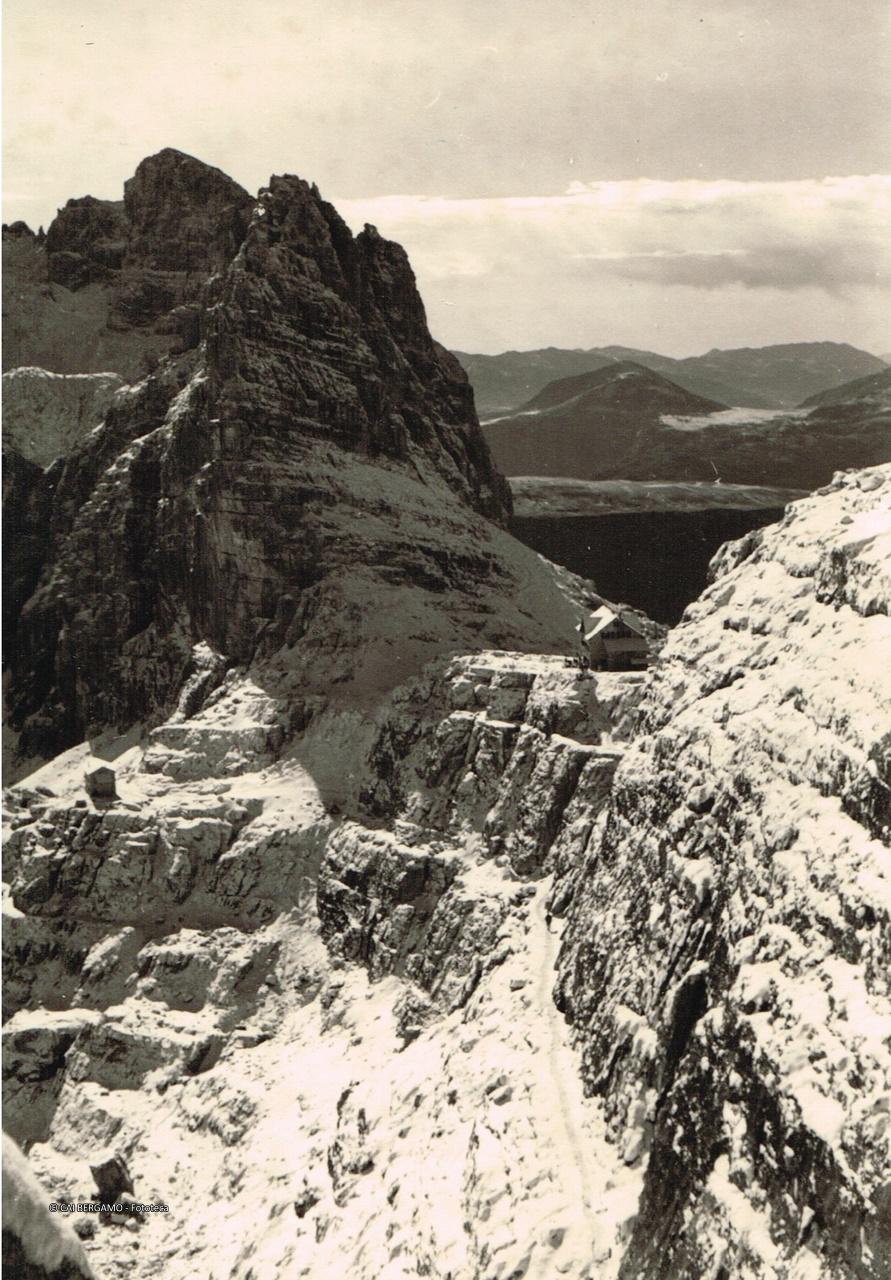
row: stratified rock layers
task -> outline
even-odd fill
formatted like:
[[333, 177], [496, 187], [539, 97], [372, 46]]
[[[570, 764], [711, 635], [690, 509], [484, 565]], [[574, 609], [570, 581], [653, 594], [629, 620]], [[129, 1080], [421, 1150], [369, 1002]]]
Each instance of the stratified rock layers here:
[[575, 1025], [587, 1085], [603, 1102], [615, 1139], [648, 1164], [639, 1215], [621, 1270], [622, 1277], [885, 1277], [891, 1267], [888, 1089], [891, 1084], [891, 864], [889, 860], [891, 467], [842, 476], [824, 493], [793, 505], [781, 523], [728, 546], [718, 558], [713, 584], [672, 635], [644, 699], [641, 737], [620, 766], [603, 833], [587, 852], [560, 959], [559, 1004]]
[[[102, 426], [40, 482], [43, 499], [19, 500], [24, 511], [52, 510], [50, 527], [41, 538], [42, 572], [12, 642], [11, 709], [23, 759], [44, 758], [92, 733], [165, 717], [187, 676], [193, 645], [204, 642], [227, 663], [259, 663], [265, 684], [287, 697], [372, 700], [437, 656], [487, 645], [557, 651], [571, 646], [574, 610], [564, 579], [494, 525], [509, 513], [509, 490], [493, 466], [476, 420], [470, 388], [458, 363], [431, 339], [405, 252], [369, 228], [355, 239], [331, 206], [298, 177], [274, 178], [247, 215], [235, 184], [187, 157], [168, 151], [143, 162], [128, 188], [120, 219], [122, 277], [134, 325], [187, 324], [191, 336], [144, 381], [117, 394]], [[93, 263], [98, 213], [82, 203], [63, 211], [48, 238], [51, 264], [62, 253]], [[30, 555], [18, 576], [30, 583], [39, 567]]]

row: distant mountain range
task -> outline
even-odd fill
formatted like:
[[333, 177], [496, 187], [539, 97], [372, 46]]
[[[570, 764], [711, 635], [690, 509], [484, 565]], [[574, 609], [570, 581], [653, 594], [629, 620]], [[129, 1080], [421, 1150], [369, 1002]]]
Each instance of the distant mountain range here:
[[650, 440], [664, 415], [708, 415], [727, 408], [718, 402], [694, 395], [644, 366], [630, 362], [613, 362], [594, 372], [575, 375], [549, 384], [513, 415], [485, 422], [483, 430], [499, 468], [507, 475], [561, 476], [592, 480], [611, 475], [627, 476], [621, 463], [636, 453], [639, 439]]
[[607, 479], [695, 482], [716, 480], [732, 484], [811, 489], [828, 482], [835, 470], [891, 461], [891, 367], [818, 395], [793, 411], [737, 410], [692, 393], [643, 365], [625, 361], [551, 383], [513, 414], [485, 423], [484, 432], [499, 468], [509, 476], [559, 476], [591, 481]]
[[516, 409], [532, 398], [550, 382], [578, 374], [589, 373], [619, 362], [633, 362], [658, 372], [689, 392], [729, 405], [757, 408], [792, 408], [810, 396], [882, 370], [887, 361], [848, 344], [817, 342], [711, 351], [701, 356], [677, 359], [648, 351], [618, 346], [579, 350], [548, 348], [524, 352], [510, 351], [495, 356], [455, 352], [472, 382], [479, 414], [484, 419]]
[[856, 412], [860, 412], [867, 406], [871, 406], [878, 411], [888, 411], [891, 407], [891, 368], [886, 368], [878, 372], [817, 394], [810, 397], [803, 402], [801, 408], [832, 408], [838, 410], [850, 405]]

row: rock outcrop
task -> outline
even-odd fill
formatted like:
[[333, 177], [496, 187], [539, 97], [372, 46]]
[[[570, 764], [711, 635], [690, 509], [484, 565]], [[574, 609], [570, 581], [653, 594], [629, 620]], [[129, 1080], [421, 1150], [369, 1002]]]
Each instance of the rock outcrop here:
[[49, 279], [75, 291], [90, 283], [107, 281], [121, 270], [126, 240], [127, 228], [122, 203], [86, 197], [69, 200], [50, 225], [46, 243]]
[[[499, 652], [470, 655], [429, 670], [380, 707], [367, 735], [364, 768], [339, 814], [319, 794], [327, 742], [305, 735], [296, 758], [274, 760], [254, 732], [184, 706], [144, 744], [117, 756], [115, 799], [95, 801], [82, 786], [90, 756], [80, 747], [10, 791], [6, 866], [12, 889], [4, 933], [8, 1015], [4, 1032], [5, 1120], [58, 1200], [87, 1199], [91, 1168], [125, 1167], [141, 1202], [168, 1202], [169, 1213], [126, 1217], [138, 1245], [129, 1274], [326, 1275], [493, 1274], [584, 1275], [593, 1258], [608, 1259], [617, 1226], [629, 1217], [639, 1176], [611, 1156], [595, 1106], [586, 1103], [551, 992], [556, 945], [545, 903], [554, 867], [567, 887], [573, 850], [598, 821], [643, 682], [641, 674], [583, 676], [569, 658]], [[122, 1248], [117, 1215], [73, 1218], [98, 1273], [116, 1274]], [[230, 672], [216, 695], [242, 698], [259, 726], [263, 694]], [[212, 750], [212, 728], [231, 753]]]
[[130, 382], [145, 375], [163, 355], [179, 353], [197, 344], [203, 291], [208, 275], [226, 268], [243, 240], [253, 205], [250, 195], [220, 171], [171, 148], [145, 159], [125, 186], [124, 201], [99, 200], [90, 196], [69, 200], [50, 225], [44, 244], [6, 228], [4, 232], [4, 369], [33, 365], [60, 373], [116, 372]]
[[52, 492], [51, 484], [46, 483], [43, 470], [39, 464], [30, 461], [16, 450], [4, 448], [2, 461], [3, 473], [3, 507], [2, 518], [3, 540], [3, 627], [4, 649], [8, 660], [23, 608], [36, 586], [47, 555]]
[[125, 188], [123, 201], [97, 200], [91, 196], [78, 197], [60, 209], [44, 239], [3, 230], [4, 275], [4, 370], [33, 365], [62, 375], [113, 371], [129, 382], [143, 377], [164, 356], [185, 351], [197, 343], [201, 298], [207, 275], [226, 266], [241, 243], [252, 205], [251, 196], [217, 169], [169, 148], [143, 162]]
[[825, 493], [793, 505], [782, 522], [728, 546], [715, 562], [713, 583], [671, 636], [642, 704], [642, 734], [618, 770], [602, 836], [588, 848], [560, 959], [559, 1004], [576, 1027], [587, 1087], [602, 1098], [613, 1139], [646, 1168], [640, 1211], [620, 1272], [622, 1277], [884, 1277], [891, 1267], [891, 1223], [888, 1208], [891, 993], [888, 980], [891, 927], [888, 655], [891, 651], [891, 467], [840, 476]]

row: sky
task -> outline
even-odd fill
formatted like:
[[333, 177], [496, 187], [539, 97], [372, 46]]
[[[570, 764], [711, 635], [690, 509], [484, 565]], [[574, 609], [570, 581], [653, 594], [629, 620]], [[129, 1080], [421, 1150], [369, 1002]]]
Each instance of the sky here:
[[617, 343], [682, 355], [729, 346], [831, 338], [881, 352], [891, 351], [891, 222], [891, 68], [891, 9], [886, 0], [861, 0], [846, 9], [832, 0], [364, 0], [4, 0], [4, 219], [46, 225], [69, 196], [120, 198], [124, 181], [143, 157], [170, 145], [216, 165], [253, 191], [273, 173], [296, 172], [315, 182], [357, 230], [366, 220], [405, 245], [414, 266], [434, 334], [447, 345], [469, 351]]

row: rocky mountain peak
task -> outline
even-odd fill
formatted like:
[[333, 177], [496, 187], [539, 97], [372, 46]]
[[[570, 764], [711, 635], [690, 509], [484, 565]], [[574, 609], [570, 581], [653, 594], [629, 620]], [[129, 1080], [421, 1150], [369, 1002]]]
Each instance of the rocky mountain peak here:
[[167, 148], [141, 162], [134, 175], [124, 184], [124, 210], [127, 221], [126, 265], [157, 270], [207, 274], [224, 266], [234, 255], [243, 237], [252, 200], [248, 193], [220, 170], [172, 148]]
[[[327, 701], [333, 684], [347, 700], [396, 683], [432, 657], [485, 642], [563, 650], [572, 644], [573, 608], [556, 573], [488, 522], [505, 520], [511, 500], [479, 430], [465, 373], [431, 336], [406, 252], [367, 227], [357, 238], [313, 185], [291, 174], [273, 178], [254, 200], [218, 171], [170, 149], [144, 161], [126, 187], [124, 206], [89, 200], [74, 202], [54, 225], [55, 256], [90, 271], [102, 265], [114, 331], [167, 339], [170, 355], [141, 383], [113, 398], [103, 425], [42, 479], [45, 501], [18, 495], [17, 510], [53, 513], [51, 540], [24, 529], [21, 543], [30, 553], [15, 581], [34, 586], [13, 645], [16, 674], [13, 710], [25, 753], [43, 755], [90, 732], [155, 718], [175, 700], [194, 645], [205, 642], [228, 663], [276, 662], [271, 681]], [[368, 608], [391, 592], [392, 616]], [[333, 647], [344, 659], [336, 680], [330, 662]]]
[[58, 213], [48, 229], [46, 241], [49, 280], [76, 291], [89, 284], [109, 281], [120, 269], [126, 244], [127, 226], [122, 202], [103, 200], [88, 196], [70, 199]]
[[2, 235], [11, 239], [22, 238], [33, 238], [35, 234], [27, 223], [22, 220], [18, 220], [8, 224], [4, 223], [2, 226]]
[[[274, 178], [259, 194], [244, 241], [228, 272], [214, 286], [206, 321], [210, 414], [220, 418], [250, 421], [280, 435], [326, 438], [353, 452], [411, 462], [413, 469], [431, 467], [485, 514], [501, 519], [509, 510], [509, 491], [489, 460], [476, 423], [469, 386], [458, 364], [434, 344], [405, 250], [368, 228], [355, 238], [333, 207], [311, 185], [292, 174]], [[269, 378], [270, 352], [275, 352], [276, 379]]]

